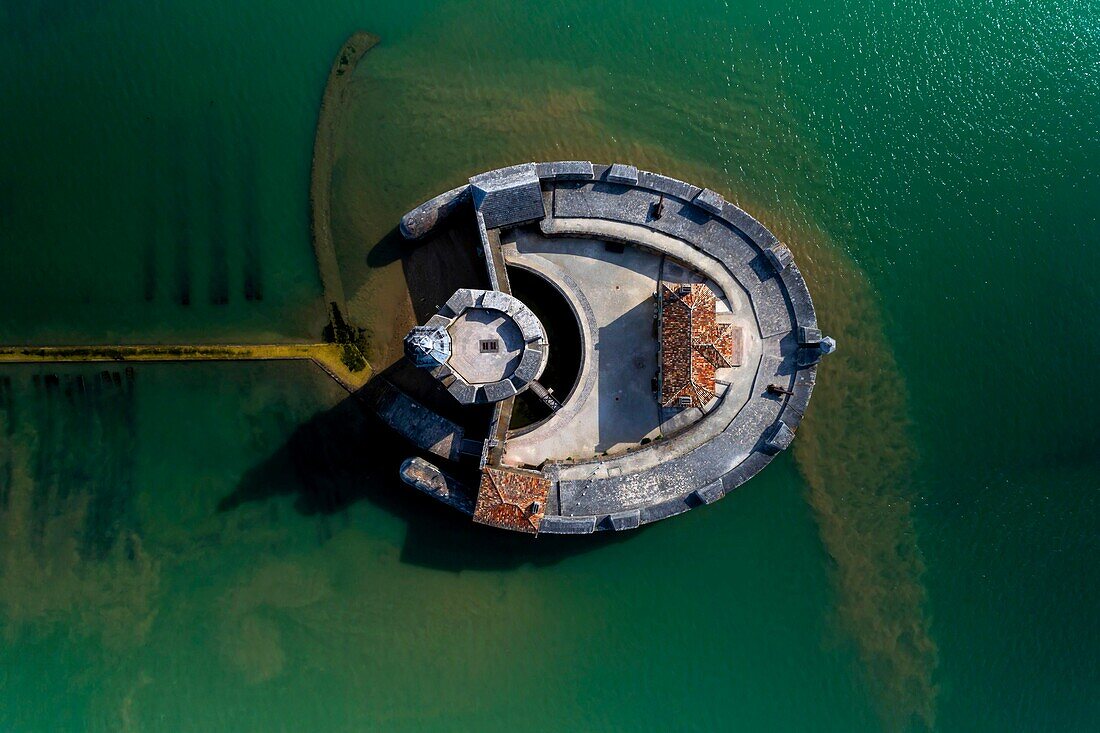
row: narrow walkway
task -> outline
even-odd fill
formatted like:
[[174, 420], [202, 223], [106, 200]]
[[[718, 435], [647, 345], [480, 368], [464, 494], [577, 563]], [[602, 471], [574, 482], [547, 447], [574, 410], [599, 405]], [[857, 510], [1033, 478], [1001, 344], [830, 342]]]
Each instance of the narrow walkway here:
[[[342, 362], [343, 346], [339, 344], [314, 344], [232, 345], [119, 345], [97, 346], [0, 346], [0, 364], [20, 364], [123, 362], [250, 361], [255, 360], [310, 360], [351, 394], [365, 385], [372, 375], [370, 365], [354, 373]], [[311, 231], [326, 307], [334, 302], [346, 316], [347, 307], [330, 225], [330, 191], [333, 163], [332, 132], [343, 105], [348, 81], [364, 54], [380, 42], [377, 36], [359, 30], [341, 46], [332, 65], [321, 103], [312, 163], [310, 197], [312, 221]]]
[[0, 346], [0, 364], [38, 363], [154, 362], [282, 360], [310, 360], [349, 392], [354, 392], [366, 384], [372, 373], [369, 366], [357, 372], [351, 372], [343, 362], [341, 344], [316, 344], [232, 345], [128, 345], [106, 346]]

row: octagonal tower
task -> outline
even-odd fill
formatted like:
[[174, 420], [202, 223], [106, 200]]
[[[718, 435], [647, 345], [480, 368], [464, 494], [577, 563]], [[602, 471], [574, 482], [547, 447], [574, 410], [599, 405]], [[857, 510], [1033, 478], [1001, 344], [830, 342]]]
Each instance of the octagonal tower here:
[[498, 402], [525, 390], [543, 373], [549, 354], [548, 344], [542, 324], [530, 309], [515, 297], [501, 291], [489, 290], [459, 289], [426, 324], [414, 327], [405, 338], [405, 354], [416, 366], [428, 369], [462, 405]]

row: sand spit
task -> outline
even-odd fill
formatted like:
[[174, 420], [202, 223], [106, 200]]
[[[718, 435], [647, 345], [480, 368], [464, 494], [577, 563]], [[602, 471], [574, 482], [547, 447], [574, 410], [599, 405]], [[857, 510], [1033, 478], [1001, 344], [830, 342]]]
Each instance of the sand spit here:
[[351, 76], [363, 55], [380, 42], [379, 37], [363, 31], [357, 31], [350, 36], [335, 57], [326, 84], [319, 111], [311, 173], [310, 197], [311, 213], [311, 234], [326, 303], [335, 304], [343, 314], [348, 312], [339, 266], [333, 242], [331, 227], [331, 182], [335, 162], [334, 125], [340, 118], [339, 111], [343, 105]]

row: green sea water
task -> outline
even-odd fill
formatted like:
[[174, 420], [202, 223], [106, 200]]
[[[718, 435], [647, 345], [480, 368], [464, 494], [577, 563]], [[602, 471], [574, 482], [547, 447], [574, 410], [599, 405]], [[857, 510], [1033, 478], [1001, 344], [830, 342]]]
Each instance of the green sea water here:
[[0, 343], [316, 340], [326, 315], [309, 235], [309, 170], [318, 106], [333, 54], [356, 28], [383, 38], [358, 67], [339, 119], [332, 222], [350, 310], [370, 328], [374, 365], [384, 367], [411, 315], [389, 235], [403, 210], [483, 169], [518, 161], [574, 157], [629, 161], [723, 191], [783, 236], [806, 271], [824, 329], [838, 337], [793, 450], [724, 501], [621, 537], [527, 539], [476, 527], [412, 493], [371, 458], [370, 437], [351, 431], [344, 393], [308, 364], [143, 365], [0, 368], [0, 731], [805, 730], [1079, 731], [1100, 727], [1099, 443], [1091, 419], [1096, 413], [1100, 133], [1100, 9], [1092, 2], [647, 2], [0, 2]]

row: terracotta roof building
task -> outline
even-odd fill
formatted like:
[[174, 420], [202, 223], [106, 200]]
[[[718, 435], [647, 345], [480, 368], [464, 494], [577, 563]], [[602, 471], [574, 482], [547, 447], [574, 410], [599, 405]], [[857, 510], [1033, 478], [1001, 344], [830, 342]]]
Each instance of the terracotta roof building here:
[[661, 283], [659, 296], [660, 404], [665, 407], [703, 407], [716, 396], [715, 369], [739, 366], [741, 359], [742, 334], [740, 327], [716, 321], [716, 296], [704, 283], [673, 284]]
[[550, 487], [550, 481], [537, 472], [487, 466], [482, 471], [476, 507], [473, 517], [476, 522], [501, 528], [530, 533], [537, 533], [543, 516]]

